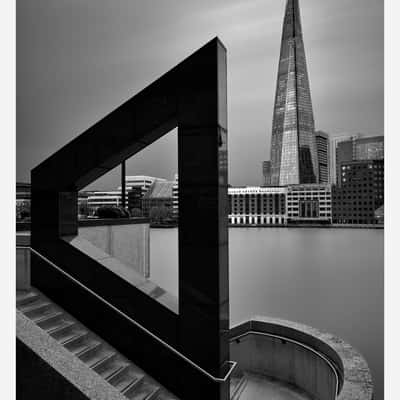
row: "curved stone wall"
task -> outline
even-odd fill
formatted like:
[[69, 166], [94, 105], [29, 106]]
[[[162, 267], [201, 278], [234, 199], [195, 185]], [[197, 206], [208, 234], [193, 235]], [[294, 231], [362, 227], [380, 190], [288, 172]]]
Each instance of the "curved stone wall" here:
[[354, 348], [340, 338], [328, 333], [323, 333], [316, 329], [308, 326], [290, 321], [265, 317], [254, 317], [253, 319], [238, 325], [231, 329], [230, 333], [231, 343], [230, 347], [231, 359], [238, 362], [238, 369], [254, 371], [292, 384], [303, 390], [317, 400], [373, 400], [373, 387], [372, 378], [366, 361]]

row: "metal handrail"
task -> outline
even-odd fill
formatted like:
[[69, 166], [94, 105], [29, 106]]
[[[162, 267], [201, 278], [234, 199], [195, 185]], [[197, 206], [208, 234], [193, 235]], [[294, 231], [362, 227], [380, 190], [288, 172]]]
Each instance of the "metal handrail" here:
[[293, 339], [278, 335], [262, 332], [250, 330], [232, 338], [230, 338], [230, 342], [236, 341], [241, 339], [241, 338], [246, 336], [252, 334], [263, 336], [271, 337], [295, 344], [312, 352], [322, 359], [322, 360], [326, 362], [328, 366], [332, 369], [336, 379], [336, 384], [335, 399], [339, 393], [339, 375], [337, 370], [332, 362], [325, 356], [311, 347]]
[[95, 292], [83, 284], [63, 270], [46, 257], [41, 254], [36, 250], [28, 246], [17, 246], [15, 248], [28, 249], [32, 252], [38, 256], [67, 277], [82, 287], [100, 300], [105, 304], [121, 315], [154, 339], [172, 352], [179, 357], [213, 381], [219, 383], [225, 383], [232, 373], [234, 369], [237, 365], [237, 362], [233, 361], [226, 361], [225, 363], [229, 364], [230, 366], [229, 370], [223, 378], [216, 377], [211, 374], [170, 345], [136, 321], [124, 313], [99, 295]]

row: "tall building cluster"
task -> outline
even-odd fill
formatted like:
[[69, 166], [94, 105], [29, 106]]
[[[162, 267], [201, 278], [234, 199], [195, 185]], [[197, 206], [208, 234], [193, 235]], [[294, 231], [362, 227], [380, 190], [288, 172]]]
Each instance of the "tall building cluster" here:
[[[384, 161], [384, 136], [363, 137], [359, 134], [335, 136], [331, 138], [327, 132], [315, 131], [310, 89], [302, 32], [299, 4], [299, 0], [287, 0], [282, 32], [280, 56], [273, 114], [270, 161], [264, 161], [262, 166], [263, 186], [271, 189], [285, 186], [286, 208], [283, 219], [289, 223], [314, 222], [321, 223], [325, 221], [336, 223], [365, 224], [373, 224], [383, 221], [382, 212], [384, 200], [383, 190], [384, 180], [383, 165]], [[247, 224], [255, 219], [243, 211], [252, 211], [246, 204], [252, 204], [245, 193], [239, 194], [231, 192], [235, 198], [230, 217], [233, 223]], [[275, 214], [260, 215], [254, 214], [259, 221], [276, 221]], [[238, 210], [243, 213], [237, 215]]]
[[[262, 162], [262, 187], [232, 187], [228, 188], [229, 202], [229, 222], [234, 225], [300, 224], [305, 223], [375, 224], [383, 222], [384, 188], [384, 136], [365, 137], [360, 134], [343, 134], [332, 137], [324, 131], [315, 131], [314, 119], [300, 15], [299, 0], [287, 0], [282, 31], [280, 53], [273, 113], [270, 160]], [[125, 176], [126, 199], [122, 201], [122, 187], [106, 192], [83, 192], [79, 194], [78, 205], [79, 214], [93, 215], [97, 208], [104, 205], [119, 206], [125, 204], [132, 215], [148, 217], [154, 207], [166, 209], [172, 219], [179, 220], [179, 189], [178, 174], [172, 181], [148, 176]], [[17, 199], [22, 205], [22, 198], [28, 198], [26, 185], [20, 183]]]

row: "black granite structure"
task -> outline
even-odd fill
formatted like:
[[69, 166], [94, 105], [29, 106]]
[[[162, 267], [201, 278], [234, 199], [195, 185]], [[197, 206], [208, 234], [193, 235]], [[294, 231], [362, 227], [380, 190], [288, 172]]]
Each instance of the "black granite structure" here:
[[[134, 319], [196, 363], [213, 376], [222, 377], [229, 368], [229, 312], [227, 202], [227, 129], [226, 51], [222, 43], [216, 38], [115, 110], [35, 168], [31, 172], [32, 194], [32, 247], [74, 278], [66, 278], [63, 273], [36, 256], [32, 256], [32, 284], [122, 352], [182, 399], [229, 399], [229, 380], [223, 383], [215, 381], [157, 342], [130, 322], [129, 318]], [[157, 301], [157, 296], [147, 295], [106, 268], [89, 254], [72, 246], [70, 239], [78, 234], [77, 201], [78, 191], [161, 137], [178, 126], [179, 214], [179, 313], [174, 312]], [[77, 280], [118, 309], [118, 313], [73, 281]]]

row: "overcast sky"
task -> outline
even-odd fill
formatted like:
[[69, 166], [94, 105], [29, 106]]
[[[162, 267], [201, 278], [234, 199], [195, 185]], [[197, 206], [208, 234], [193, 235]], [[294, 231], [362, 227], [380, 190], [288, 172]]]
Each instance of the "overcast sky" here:
[[[26, 0], [17, 0], [17, 181], [30, 181], [30, 170], [54, 152], [214, 37], [218, 36], [228, 49], [228, 104], [229, 180], [232, 185], [261, 185], [261, 161], [269, 159], [273, 105], [280, 46], [281, 31], [286, 0]], [[300, 0], [303, 30], [316, 128], [329, 132], [333, 136], [344, 132], [371, 135], [384, 134], [384, 0]], [[147, 174], [171, 179], [176, 171], [176, 133], [172, 132], [128, 162], [127, 173], [133, 175]], [[97, 182], [97, 187], [111, 189], [118, 186], [118, 173], [114, 172]]]

